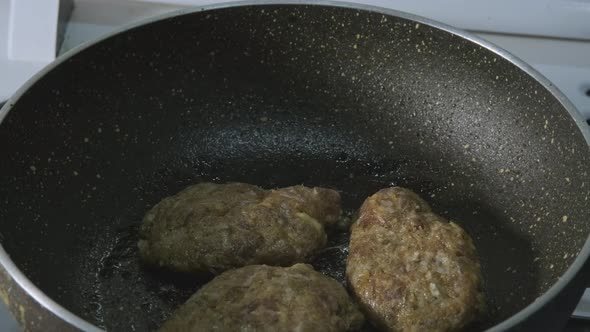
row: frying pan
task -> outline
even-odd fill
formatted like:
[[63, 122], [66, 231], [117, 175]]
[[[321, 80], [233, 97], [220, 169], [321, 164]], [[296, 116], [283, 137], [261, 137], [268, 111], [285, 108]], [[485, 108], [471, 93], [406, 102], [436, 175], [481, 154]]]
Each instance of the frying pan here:
[[[2, 298], [28, 330], [87, 330], [138, 331], [154, 329], [206, 279], [144, 269], [137, 261], [137, 227], [144, 213], [156, 202], [190, 184], [202, 181], [243, 181], [268, 188], [298, 184], [332, 187], [341, 191], [345, 210], [354, 211], [367, 196], [384, 187], [400, 184], [422, 194], [438, 213], [461, 224], [474, 239], [481, 259], [489, 308], [487, 317], [473, 326], [473, 330], [539, 329], [552, 330], [562, 327], [585, 286], [582, 267], [589, 253], [590, 210], [587, 206], [590, 194], [588, 134], [580, 130], [585, 124], [565, 97], [537, 72], [507, 53], [463, 32], [419, 17], [380, 8], [329, 2], [297, 4], [245, 3], [208, 7], [191, 12], [178, 13], [132, 28], [68, 53], [26, 84], [2, 109], [3, 120], [0, 129], [0, 221]], [[347, 234], [330, 234], [332, 249], [321, 254], [313, 263], [320, 270], [341, 280]]]

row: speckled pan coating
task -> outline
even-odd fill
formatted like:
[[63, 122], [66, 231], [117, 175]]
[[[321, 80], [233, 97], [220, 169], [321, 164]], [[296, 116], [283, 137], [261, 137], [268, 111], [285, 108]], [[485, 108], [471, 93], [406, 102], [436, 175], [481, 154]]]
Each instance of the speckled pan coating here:
[[177, 282], [160, 283], [160, 279], [139, 271], [134, 261], [132, 224], [137, 226], [146, 210], [160, 199], [192, 183], [203, 181], [243, 181], [266, 187], [305, 184], [341, 188], [345, 208], [357, 208], [365, 197], [381, 188], [400, 184], [422, 195], [446, 218], [457, 220], [472, 235], [481, 258], [491, 312], [488, 327], [516, 313], [548, 289], [571, 264], [590, 233], [588, 201], [590, 195], [588, 146], [576, 125], [559, 101], [534, 79], [494, 53], [458, 36], [404, 19], [348, 8], [284, 5], [227, 8], [174, 17], [119, 34], [85, 50], [57, 66], [22, 95], [0, 126], [0, 228], [2, 244], [18, 267], [49, 296], [83, 318], [101, 326], [121, 329], [154, 327], [192, 291], [179, 291]]

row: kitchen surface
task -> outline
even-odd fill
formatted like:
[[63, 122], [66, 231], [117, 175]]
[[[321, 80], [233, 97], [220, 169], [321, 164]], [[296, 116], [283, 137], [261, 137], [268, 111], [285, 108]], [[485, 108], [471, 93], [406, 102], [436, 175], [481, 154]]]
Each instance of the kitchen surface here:
[[[356, 0], [357, 3], [390, 8], [422, 16], [463, 29], [506, 50], [527, 63], [547, 78], [568, 97], [588, 123], [590, 132], [590, 1], [580, 0], [509, 1], [474, 1], [446, 0], [444, 7], [439, 0], [416, 1]], [[75, 0], [71, 1], [45, 0], [0, 0], [0, 103], [4, 102], [24, 83], [55, 58], [85, 44], [104, 37], [125, 27], [173, 12], [223, 2], [210, 0]], [[588, 289], [578, 305], [568, 326], [568, 331], [590, 331], [590, 289]], [[2, 305], [0, 312], [0, 331], [18, 331], [16, 324]]]

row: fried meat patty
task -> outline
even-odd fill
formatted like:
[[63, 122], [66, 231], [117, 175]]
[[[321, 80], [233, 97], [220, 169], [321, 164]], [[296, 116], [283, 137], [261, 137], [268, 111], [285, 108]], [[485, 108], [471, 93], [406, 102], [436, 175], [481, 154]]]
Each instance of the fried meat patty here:
[[357, 307], [352, 301], [343, 286], [335, 280], [316, 271], [308, 264], [297, 264], [291, 267], [274, 267], [263, 265], [252, 265], [224, 272], [197, 291], [186, 303], [182, 305], [162, 327], [160, 332], [187, 331], [295, 331], [299, 332], [334, 331], [350, 331], [358, 329], [362, 325], [363, 317]]
[[242, 183], [217, 184], [211, 183], [201, 183], [189, 187], [173, 196], [164, 199], [147, 212], [140, 229], [139, 251], [141, 259], [149, 265], [163, 267], [182, 272], [197, 273], [210, 272], [216, 274], [229, 269], [254, 264], [262, 264], [288, 266], [300, 262], [305, 262], [326, 244], [326, 233], [324, 227], [336, 223], [341, 212], [339, 193], [331, 189], [296, 186], [267, 191], [254, 185]]
[[428, 204], [412, 191], [398, 187], [383, 189], [366, 199], [359, 212], [357, 221], [352, 226], [346, 274], [349, 287], [369, 320], [378, 327], [386, 331], [458, 331], [478, 317], [485, 308], [479, 260], [472, 239], [461, 227], [433, 213]]

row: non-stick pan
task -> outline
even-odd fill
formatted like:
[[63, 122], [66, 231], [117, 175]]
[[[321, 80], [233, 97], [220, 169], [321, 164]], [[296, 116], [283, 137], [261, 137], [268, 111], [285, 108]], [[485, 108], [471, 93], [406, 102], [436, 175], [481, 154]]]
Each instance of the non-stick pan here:
[[[144, 214], [154, 203], [186, 186], [201, 181], [243, 181], [269, 188], [298, 184], [332, 187], [341, 191], [345, 209], [353, 212], [367, 196], [386, 186], [401, 185], [419, 192], [439, 213], [461, 224], [473, 238], [481, 258], [489, 309], [487, 317], [471, 329], [559, 328], [569, 315], [584, 285], [579, 272], [590, 251], [586, 242], [590, 229], [589, 137], [579, 129], [585, 125], [566, 98], [544, 78], [511, 55], [461, 31], [421, 18], [380, 8], [324, 2], [320, 4], [252, 4], [224, 5], [171, 16], [112, 35], [97, 43], [70, 52], [27, 83], [1, 111], [4, 119], [0, 127], [0, 221], [2, 297], [27, 329], [48, 331], [69, 329], [125, 331], [156, 329], [205, 279], [144, 269], [137, 261], [137, 228]], [[326, 251], [313, 262], [322, 271], [342, 280], [344, 250]], [[331, 233], [331, 246], [346, 246], [346, 234]], [[562, 301], [568, 293], [575, 301]]]

